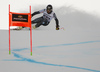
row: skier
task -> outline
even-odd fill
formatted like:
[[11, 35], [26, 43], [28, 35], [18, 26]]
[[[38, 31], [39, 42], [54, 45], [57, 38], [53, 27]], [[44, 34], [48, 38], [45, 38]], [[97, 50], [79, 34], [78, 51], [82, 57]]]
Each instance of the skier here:
[[[37, 14], [43, 13], [43, 16], [35, 19], [36, 20], [31, 21], [32, 24], [36, 24], [35, 23], [37, 24], [34, 26], [33, 25], [33, 29], [35, 29], [41, 26], [41, 25], [46, 26], [49, 24], [53, 17], [55, 19], [56, 25], [56, 30], [59, 30], [59, 22], [57, 18], [55, 12], [54, 14], [52, 5], [48, 4], [50, 5], [47, 5], [46, 9], [40, 10], [41, 11], [37, 11], [31, 14], [32, 16], [32, 17]], [[23, 27], [19, 27], [19, 29], [25, 28]]]

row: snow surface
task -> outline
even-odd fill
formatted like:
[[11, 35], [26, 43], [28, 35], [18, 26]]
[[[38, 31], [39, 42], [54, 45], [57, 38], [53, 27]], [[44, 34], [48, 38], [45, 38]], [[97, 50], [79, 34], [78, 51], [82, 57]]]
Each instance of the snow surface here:
[[[61, 7], [59, 12], [59, 9], [55, 10], [55, 11], [60, 22], [60, 30], [59, 31], [55, 30], [55, 22], [53, 19], [51, 22], [48, 26], [41, 26], [40, 28], [33, 30], [32, 31], [32, 48], [33, 54], [31, 57], [30, 52], [30, 31], [24, 29], [20, 31], [15, 31], [11, 30], [11, 55], [9, 55], [9, 34], [8, 30], [0, 30], [0, 72], [100, 72], [100, 21], [98, 17], [92, 15], [75, 9], [68, 7], [69, 8], [63, 7]], [[63, 26], [64, 30], [62, 29], [61, 29]], [[63, 12], [63, 13], [60, 12], [64, 11]]]

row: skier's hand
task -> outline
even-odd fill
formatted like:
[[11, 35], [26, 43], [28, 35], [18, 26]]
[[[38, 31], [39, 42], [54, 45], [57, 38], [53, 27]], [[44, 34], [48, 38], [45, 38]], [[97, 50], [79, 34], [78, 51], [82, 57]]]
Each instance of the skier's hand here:
[[59, 26], [58, 28], [55, 29], [58, 30], [59, 30]]
[[59, 30], [59, 26], [57, 24], [56, 29], [57, 30]]

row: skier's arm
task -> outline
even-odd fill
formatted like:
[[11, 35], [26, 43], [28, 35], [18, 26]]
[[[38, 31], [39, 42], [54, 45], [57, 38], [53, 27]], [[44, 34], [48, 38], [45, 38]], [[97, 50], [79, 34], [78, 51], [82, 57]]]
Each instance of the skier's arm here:
[[55, 22], [56, 20], [56, 27], [59, 27], [59, 21], [56, 17]]
[[59, 22], [58, 18], [57, 18], [55, 13], [54, 12], [54, 16], [56, 24], [56, 30], [59, 30]]
[[31, 16], [33, 16], [37, 14], [43, 13], [45, 9], [41, 9], [43, 10], [37, 11], [31, 14]]
[[35, 12], [30, 15], [33, 16], [37, 14], [40, 14], [40, 12], [38, 11]]

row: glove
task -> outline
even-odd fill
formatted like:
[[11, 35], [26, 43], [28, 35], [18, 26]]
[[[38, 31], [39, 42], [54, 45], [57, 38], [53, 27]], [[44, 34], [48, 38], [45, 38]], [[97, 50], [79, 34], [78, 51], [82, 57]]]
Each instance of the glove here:
[[57, 25], [56, 28], [56, 30], [59, 30], [59, 25]]
[[58, 28], [55, 29], [58, 30], [59, 30], [59, 26]]

